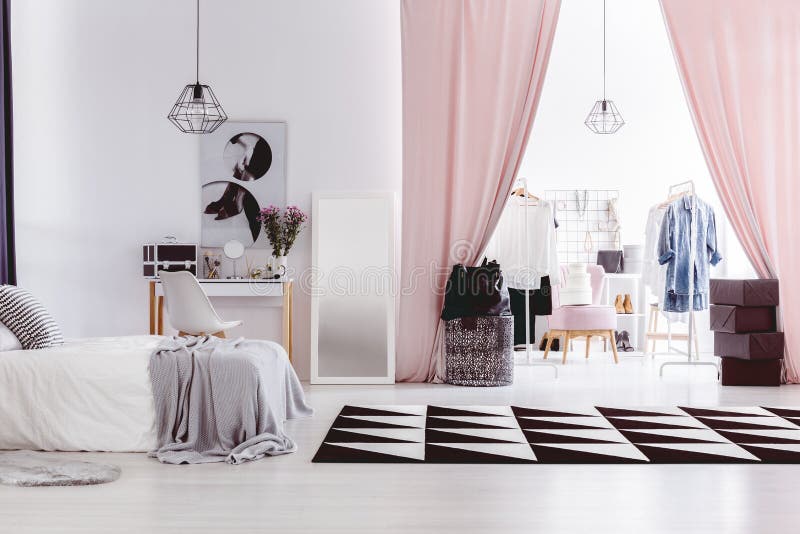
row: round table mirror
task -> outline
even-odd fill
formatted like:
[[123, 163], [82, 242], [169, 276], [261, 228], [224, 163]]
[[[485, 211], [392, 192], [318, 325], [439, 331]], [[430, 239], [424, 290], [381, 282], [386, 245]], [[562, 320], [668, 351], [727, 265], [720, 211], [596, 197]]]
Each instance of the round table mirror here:
[[226, 257], [232, 260], [236, 260], [243, 256], [245, 249], [244, 244], [237, 240], [232, 240], [225, 243], [223, 250]]
[[236, 271], [236, 261], [244, 255], [245, 247], [242, 242], [235, 240], [231, 240], [226, 242], [223, 248], [224, 255], [233, 262], [233, 279], [239, 278]]

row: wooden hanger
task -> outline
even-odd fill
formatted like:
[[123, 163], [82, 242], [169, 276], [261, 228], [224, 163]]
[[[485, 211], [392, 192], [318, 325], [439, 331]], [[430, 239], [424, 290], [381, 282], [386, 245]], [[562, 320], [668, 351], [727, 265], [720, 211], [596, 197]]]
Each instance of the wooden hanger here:
[[[688, 180], [683, 182], [672, 185], [669, 189], [669, 195], [679, 194], [683, 195], [688, 193], [693, 195], [695, 192], [695, 185], [693, 180]], [[688, 190], [680, 190], [680, 188], [684, 187], [689, 186]]]
[[[525, 196], [525, 189], [520, 187], [512, 191], [512, 196], [516, 196], [521, 197]], [[541, 200], [536, 196], [534, 195], [529, 192], [527, 196], [529, 197], [527, 198], [537, 201]]]
[[680, 194], [675, 194], [671, 195], [663, 202], [658, 206], [662, 207], [665, 207], [669, 205], [676, 200], [683, 197], [687, 193], [678, 193]]
[[[695, 186], [693, 180], [689, 180], [684, 182], [683, 182], [670, 186], [669, 191], [669, 195], [666, 201], [660, 204], [660, 207], [665, 207], [674, 201], [688, 195], [695, 195]], [[679, 188], [684, 186], [689, 186], [689, 188], [685, 190], [679, 190]]]

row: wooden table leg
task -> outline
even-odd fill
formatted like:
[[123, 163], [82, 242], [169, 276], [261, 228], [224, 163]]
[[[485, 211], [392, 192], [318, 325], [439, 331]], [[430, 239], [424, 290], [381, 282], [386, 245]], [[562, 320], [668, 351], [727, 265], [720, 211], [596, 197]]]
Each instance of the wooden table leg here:
[[[293, 282], [289, 282], [289, 287], [290, 291], [289, 302], [289, 349], [288, 353], [290, 362], [293, 364]], [[695, 336], [695, 342], [697, 339]]]
[[154, 335], [156, 332], [156, 303], [155, 286], [156, 282], [151, 280], [149, 283], [149, 331], [150, 335]]
[[293, 281], [288, 281], [283, 283], [283, 346], [287, 353], [290, 363], [292, 362], [293, 356], [293, 327], [292, 323], [293, 311]]
[[157, 331], [158, 335], [163, 335], [164, 331], [164, 320], [163, 316], [164, 316], [164, 296], [158, 296], [158, 327]]

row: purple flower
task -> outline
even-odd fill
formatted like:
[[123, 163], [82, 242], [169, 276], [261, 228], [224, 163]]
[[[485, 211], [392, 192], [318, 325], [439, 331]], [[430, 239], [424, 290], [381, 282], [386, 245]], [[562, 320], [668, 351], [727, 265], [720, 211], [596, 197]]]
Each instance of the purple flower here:
[[278, 256], [289, 254], [288, 253], [309, 217], [297, 206], [287, 206], [285, 211], [282, 216], [280, 210], [277, 206], [271, 205], [268, 207], [260, 210], [259, 220], [262, 224], [268, 239], [273, 249], [273, 255]]
[[258, 221], [265, 222], [270, 219], [279, 217], [280, 210], [277, 206], [271, 205], [268, 207], [260, 210], [260, 214], [258, 218]]

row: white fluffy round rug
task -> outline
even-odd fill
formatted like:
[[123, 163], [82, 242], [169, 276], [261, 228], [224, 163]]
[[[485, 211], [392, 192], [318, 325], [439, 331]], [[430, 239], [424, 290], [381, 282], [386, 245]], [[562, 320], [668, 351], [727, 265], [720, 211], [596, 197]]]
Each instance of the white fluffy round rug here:
[[71, 486], [100, 484], [114, 481], [119, 478], [121, 471], [119, 467], [114, 465], [71, 460], [56, 453], [48, 453], [25, 451], [15, 451], [13, 452], [0, 452], [0, 484], [20, 486]]

